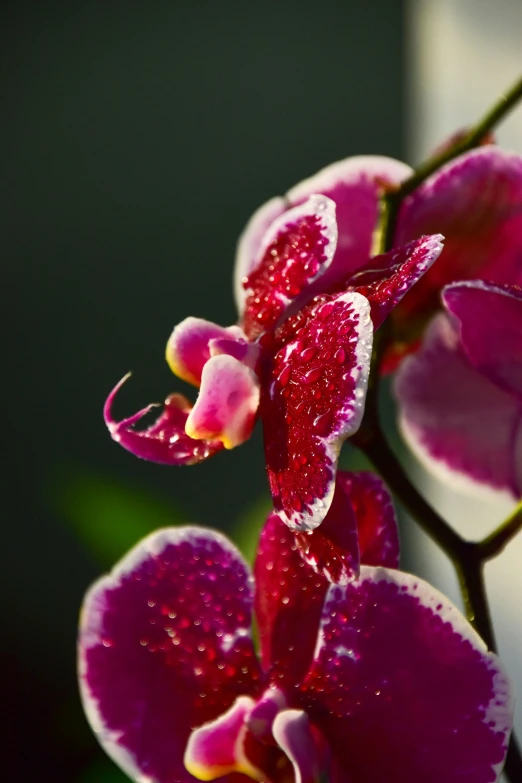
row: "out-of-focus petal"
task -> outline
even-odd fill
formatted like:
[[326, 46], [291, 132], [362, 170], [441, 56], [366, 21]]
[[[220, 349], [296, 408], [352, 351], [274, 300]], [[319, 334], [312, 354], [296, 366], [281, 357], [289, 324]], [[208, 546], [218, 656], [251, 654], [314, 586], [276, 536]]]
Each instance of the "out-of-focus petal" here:
[[400, 428], [408, 444], [423, 463], [443, 481], [461, 489], [475, 493], [486, 487], [496, 490], [506, 490], [516, 498], [522, 496], [522, 403], [513, 395], [505, 391], [476, 370], [470, 363], [459, 346], [459, 334], [444, 313], [434, 319], [427, 332], [422, 347], [416, 354], [405, 359], [398, 372], [395, 384], [395, 392], [400, 408]]
[[440, 169], [404, 200], [399, 216], [394, 244], [401, 245], [424, 234], [440, 232], [445, 236], [445, 246], [441, 257], [405, 298], [394, 315], [400, 322], [417, 316], [427, 318], [439, 305], [439, 293], [442, 286], [453, 281], [480, 278], [499, 283], [522, 284], [522, 156], [506, 152], [492, 145], [476, 149], [457, 158]]
[[466, 783], [492, 783], [496, 781], [505, 757], [514, 711], [508, 680], [497, 657], [487, 651], [481, 639], [446, 597], [418, 578], [398, 571], [362, 566], [360, 579], [342, 587], [332, 585], [327, 596], [313, 665], [303, 686], [306, 711], [328, 739], [335, 766], [343, 770], [344, 777], [333, 778], [358, 783]]
[[257, 258], [249, 275], [242, 281], [247, 293], [242, 325], [249, 338], [253, 339], [266, 330], [274, 328], [290, 303], [299, 297], [308, 286], [321, 275], [331, 262], [337, 242], [337, 228], [335, 218], [335, 204], [329, 199], [320, 195], [313, 195], [303, 204], [288, 210], [271, 224], [262, 241]]
[[296, 683], [305, 675], [311, 663], [322, 607], [328, 584], [325, 578], [315, 573], [309, 565], [305, 563], [298, 552], [294, 534], [276, 514], [271, 514], [263, 529], [258, 546], [254, 570], [256, 588], [255, 599], [255, 608], [259, 631], [262, 662], [275, 686], [287, 687]]
[[370, 301], [372, 322], [376, 331], [391, 311], [430, 267], [439, 256], [443, 248], [442, 241], [443, 237], [439, 235], [426, 236], [379, 256], [375, 256], [367, 263], [365, 268], [336, 285], [336, 290], [354, 290], [365, 296]]
[[251, 612], [253, 585], [248, 568], [235, 548], [221, 534], [194, 527], [162, 529], [142, 541], [118, 564], [111, 574], [96, 582], [86, 596], [80, 619], [79, 646], [79, 671], [82, 696], [87, 716], [99, 740], [109, 754], [132, 777], [140, 775], [161, 783], [193, 781], [183, 767], [183, 755], [190, 730], [217, 717], [242, 694], [256, 695], [261, 676], [251, 640]]
[[354, 472], [339, 471], [337, 475], [336, 493], [341, 490], [352, 505], [356, 520], [361, 565], [382, 566], [392, 568], [399, 568], [399, 542], [397, 521], [392, 497], [387, 487], [380, 477], [370, 471]]
[[412, 173], [412, 169], [402, 162], [382, 156], [355, 156], [333, 163], [291, 189], [286, 196], [290, 204], [300, 203], [312, 193], [321, 193], [335, 201], [338, 230], [337, 247], [333, 262], [317, 284], [323, 292], [330, 285], [357, 271], [366, 264], [370, 256], [373, 235], [378, 219], [378, 206], [379, 198], [383, 191], [395, 188]]
[[301, 710], [289, 709], [280, 712], [275, 718], [272, 729], [274, 738], [277, 743], [291, 762], [294, 770], [294, 783], [317, 783], [321, 770], [321, 760], [308, 716]]
[[137, 430], [133, 427], [153, 409], [158, 405], [152, 404], [133, 415], [120, 421], [115, 421], [112, 416], [112, 407], [115, 396], [128, 378], [130, 373], [120, 381], [107, 398], [104, 408], [104, 419], [112, 438], [124, 448], [139, 458], [167, 465], [189, 465], [201, 462], [223, 448], [223, 443], [219, 440], [197, 440], [188, 436], [185, 431], [185, 425], [191, 410], [191, 403], [181, 394], [172, 394], [166, 399], [163, 410], [155, 422], [146, 429]]
[[185, 427], [187, 435], [195, 439], [220, 440], [227, 449], [231, 449], [247, 440], [251, 435], [256, 419], [260, 396], [260, 389], [257, 377], [253, 371], [232, 356], [223, 354], [210, 358], [203, 368], [200, 390], [197, 401], [188, 416]]
[[265, 774], [253, 765], [246, 752], [245, 741], [248, 730], [245, 720], [255, 704], [254, 700], [247, 696], [240, 696], [229, 709], [213, 721], [202, 726], [191, 733], [184, 756], [185, 767], [197, 780], [210, 781], [231, 773], [243, 773], [249, 778], [261, 782], [265, 780]]
[[443, 291], [443, 302], [447, 309], [458, 321], [462, 347], [474, 367], [504, 389], [515, 394], [522, 399], [522, 289], [513, 287], [502, 287], [478, 281], [469, 281], [447, 286]]
[[358, 293], [348, 293], [333, 297], [319, 297], [295, 315], [288, 318], [275, 334], [270, 350], [273, 359], [263, 380], [261, 411], [264, 426], [266, 463], [275, 510], [295, 530], [312, 530], [320, 524], [327, 512], [333, 496], [338, 455], [343, 441], [358, 429], [363, 414], [373, 334], [368, 301]]
[[246, 344], [245, 337], [237, 326], [225, 328], [203, 319], [188, 317], [175, 327], [168, 341], [166, 351], [166, 359], [173, 373], [182, 379], [199, 387], [203, 368], [211, 355], [209, 343], [213, 340], [219, 339]]

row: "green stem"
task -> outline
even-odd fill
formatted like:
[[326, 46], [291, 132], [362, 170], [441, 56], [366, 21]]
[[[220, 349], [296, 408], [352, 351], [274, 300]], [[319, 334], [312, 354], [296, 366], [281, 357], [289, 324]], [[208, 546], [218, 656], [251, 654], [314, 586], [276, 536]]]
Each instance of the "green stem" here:
[[510, 541], [522, 528], [522, 500], [511, 515], [495, 530], [478, 544], [480, 551], [481, 559], [484, 561], [489, 560], [499, 554]]
[[478, 146], [481, 142], [497, 125], [503, 119], [522, 97], [522, 76], [507, 92], [501, 95], [497, 103], [472, 127], [467, 135], [457, 143], [439, 154], [429, 159], [418, 167], [408, 179], [404, 180], [398, 189], [385, 193], [381, 201], [381, 212], [378, 239], [375, 249], [375, 254], [383, 253], [392, 248], [396, 222], [400, 206], [405, 197], [411, 193], [431, 175], [445, 164], [456, 157]]

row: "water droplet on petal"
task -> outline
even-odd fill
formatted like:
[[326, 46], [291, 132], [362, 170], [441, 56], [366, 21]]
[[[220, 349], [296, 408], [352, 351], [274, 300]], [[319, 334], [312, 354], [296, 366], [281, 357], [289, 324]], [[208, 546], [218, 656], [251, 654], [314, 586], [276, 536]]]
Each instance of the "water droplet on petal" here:
[[281, 386], [285, 387], [288, 383], [290, 379], [291, 373], [291, 369], [290, 365], [285, 365], [278, 377], [278, 380]]
[[308, 362], [309, 361], [315, 356], [316, 352], [316, 348], [312, 346], [310, 346], [302, 351], [301, 354], [301, 358], [304, 362]]
[[323, 373], [323, 367], [314, 367], [302, 374], [302, 379], [304, 383], [309, 384], [319, 380]]

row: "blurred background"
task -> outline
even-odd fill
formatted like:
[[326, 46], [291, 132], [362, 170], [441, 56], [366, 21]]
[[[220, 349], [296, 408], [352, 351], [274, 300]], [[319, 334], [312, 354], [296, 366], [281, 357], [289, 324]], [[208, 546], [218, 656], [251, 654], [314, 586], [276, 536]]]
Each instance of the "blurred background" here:
[[[21, 2], [4, 11], [1, 28], [3, 59], [4, 238], [5, 305], [8, 315], [6, 450], [5, 556], [1, 571], [3, 707], [8, 720], [7, 771], [21, 780], [121, 783], [126, 779], [99, 749], [81, 712], [75, 676], [75, 641], [78, 610], [86, 587], [140, 537], [160, 525], [194, 522], [227, 530], [248, 554], [269, 505], [259, 431], [247, 445], [192, 468], [170, 469], [139, 461], [110, 441], [100, 411], [109, 389], [130, 369], [134, 375], [119, 398], [115, 413], [121, 417], [175, 390], [193, 393], [173, 378], [164, 361], [164, 346], [174, 324], [191, 314], [228, 325], [235, 320], [231, 281], [236, 239], [257, 206], [330, 162], [352, 154], [375, 153], [416, 161], [452, 129], [473, 121], [517, 74], [522, 20], [520, 2], [393, 1], [378, 5], [336, 0], [251, 3], [165, 0], [110, 2]], [[406, 565], [418, 572], [430, 568], [431, 554], [417, 567], [406, 550]], [[445, 589], [443, 565], [431, 580]]]

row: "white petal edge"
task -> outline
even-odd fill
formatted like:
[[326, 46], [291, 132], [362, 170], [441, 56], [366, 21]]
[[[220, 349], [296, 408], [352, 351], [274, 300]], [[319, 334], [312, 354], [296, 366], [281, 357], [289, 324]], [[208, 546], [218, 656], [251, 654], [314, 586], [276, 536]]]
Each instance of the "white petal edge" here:
[[239, 237], [236, 248], [236, 254], [233, 279], [234, 296], [239, 316], [242, 315], [247, 294], [243, 287], [242, 281], [244, 277], [249, 275], [254, 266], [262, 238], [272, 222], [286, 209], [287, 205], [283, 197], [274, 197], [264, 204], [253, 213]]
[[[484, 714], [482, 723], [491, 724], [491, 730], [506, 735], [505, 744], [507, 748], [514, 715], [515, 701], [508, 674], [498, 656], [494, 652], [489, 652], [485, 643], [458, 609], [448, 598], [429, 583], [414, 575], [399, 570], [362, 565], [360, 571], [360, 577], [346, 586], [330, 585], [324, 603], [314, 655], [314, 661], [318, 658], [325, 643], [324, 636], [324, 628], [331, 620], [332, 613], [337, 607], [341, 593], [347, 590], [355, 590], [365, 582], [377, 583], [382, 582], [396, 585], [401, 595], [409, 595], [417, 599], [420, 605], [440, 617], [443, 623], [448, 623], [454, 632], [481, 654], [486, 662], [488, 670], [492, 672], [494, 694]], [[503, 761], [493, 767], [498, 779], [504, 765]], [[506, 700], [500, 705], [496, 703], [502, 695]]]
[[[85, 595], [80, 614], [77, 654], [77, 666], [81, 700], [86, 717], [98, 741], [108, 755], [127, 775], [138, 783], [156, 783], [155, 779], [143, 774], [135, 762], [133, 755], [126, 749], [118, 744], [121, 734], [106, 727], [95, 699], [91, 696], [85, 679], [86, 667], [83, 651], [101, 642], [101, 637], [94, 628], [100, 625], [102, 613], [97, 604], [98, 594], [118, 586], [122, 579], [150, 557], [159, 555], [168, 546], [194, 541], [197, 535], [198, 547], [202, 546], [202, 538], [207, 538], [209, 543], [218, 543], [223, 550], [243, 566], [247, 575], [247, 583], [251, 589], [250, 599], [253, 603], [254, 580], [249, 567], [236, 547], [221, 533], [206, 528], [194, 526], [184, 526], [175, 528], [163, 528], [155, 531], [140, 541], [115, 565], [111, 571], [94, 582]], [[242, 635], [250, 634], [250, 626], [238, 629]]]
[[[371, 309], [369, 301], [363, 295], [356, 292], [349, 292], [336, 297], [335, 302], [341, 301], [351, 304], [359, 318], [358, 323], [359, 333], [355, 351], [356, 367], [352, 372], [355, 382], [354, 398], [352, 406], [353, 413], [349, 422], [342, 426], [328, 438], [324, 438], [325, 454], [333, 468], [333, 475], [328, 491], [324, 497], [316, 499], [309, 507], [312, 514], [296, 512], [290, 517], [284, 512], [284, 520], [293, 531], [312, 531], [320, 525], [332, 502], [335, 489], [335, 481], [339, 456], [344, 441], [350, 436], [356, 433], [360, 426], [364, 414], [370, 367], [373, 339], [373, 325], [370, 315]], [[319, 521], [316, 520], [319, 513]]]

